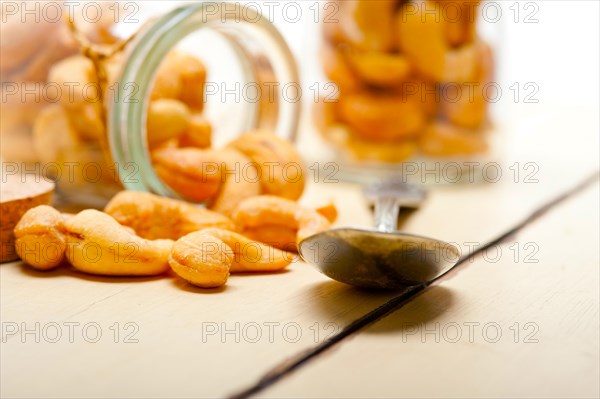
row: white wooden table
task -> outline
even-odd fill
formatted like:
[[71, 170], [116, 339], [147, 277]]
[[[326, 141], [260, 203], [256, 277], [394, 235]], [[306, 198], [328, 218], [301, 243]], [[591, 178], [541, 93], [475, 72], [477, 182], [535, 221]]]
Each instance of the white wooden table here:
[[[118, 279], [87, 276], [64, 269], [47, 273], [35, 272], [17, 262], [0, 265], [1, 332], [1, 397], [213, 397], [254, 395], [268, 397], [599, 397], [599, 202], [598, 167], [598, 121], [592, 113], [572, 111], [569, 118], [551, 118], [545, 113], [527, 115], [527, 124], [513, 125], [502, 164], [504, 176], [496, 183], [434, 188], [423, 208], [405, 217], [402, 229], [458, 243], [465, 256], [474, 249], [476, 253], [435, 284], [407, 292], [379, 293], [365, 292], [331, 281], [306, 264], [295, 263], [288, 272], [273, 275], [233, 276], [224, 290], [215, 293], [196, 289], [175, 278]], [[333, 198], [341, 211], [338, 224], [371, 225], [371, 214], [357, 186], [340, 183], [311, 185], [304, 201]], [[525, 183], [522, 173], [516, 180], [508, 166], [535, 162], [537, 182]], [[478, 251], [487, 243], [493, 243], [487, 251]], [[574, 188], [592, 174], [584, 186]]]

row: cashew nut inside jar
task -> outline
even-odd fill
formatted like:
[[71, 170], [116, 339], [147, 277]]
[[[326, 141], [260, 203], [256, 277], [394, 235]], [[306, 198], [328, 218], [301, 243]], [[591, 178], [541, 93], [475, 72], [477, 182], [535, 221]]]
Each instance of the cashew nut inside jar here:
[[338, 165], [340, 176], [353, 180], [365, 181], [382, 177], [400, 177], [414, 183], [450, 183], [481, 180], [481, 173], [472, 171], [498, 161], [501, 136], [496, 115], [501, 94], [511, 93], [496, 81], [497, 58], [494, 49], [499, 46], [499, 21], [490, 4], [484, 1], [422, 0], [347, 0], [326, 2], [313, 49], [314, 58], [319, 63], [310, 68], [311, 74], [321, 89], [313, 104], [310, 120], [304, 121], [313, 134], [302, 135], [298, 140], [302, 147], [310, 145], [322, 149], [313, 161], [327, 166], [327, 159]]
[[[250, 145], [238, 139], [248, 133], [267, 134], [283, 142], [273, 153], [284, 156], [297, 131], [300, 102], [284, 101], [273, 86], [299, 88], [297, 68], [288, 47], [279, 32], [255, 7], [247, 7], [238, 3], [196, 2], [175, 6], [166, 2], [93, 3], [103, 17], [92, 22], [63, 10], [64, 19], [21, 22], [19, 15], [3, 24], [2, 64], [0, 70], [3, 86], [1, 137], [2, 174], [35, 173], [57, 182], [56, 199], [100, 208], [116, 193], [124, 189], [140, 191], [211, 205], [226, 213], [233, 205], [218, 195], [226, 189], [242, 189], [226, 183], [230, 169], [239, 169], [255, 182], [244, 189], [251, 194], [272, 193], [261, 188], [257, 168], [243, 150]], [[115, 7], [122, 7], [117, 20]]]

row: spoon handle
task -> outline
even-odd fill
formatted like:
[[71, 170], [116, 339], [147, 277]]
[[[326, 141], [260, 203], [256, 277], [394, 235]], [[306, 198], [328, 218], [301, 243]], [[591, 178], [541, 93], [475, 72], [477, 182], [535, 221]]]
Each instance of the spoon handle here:
[[397, 224], [400, 205], [399, 207], [398, 199], [392, 196], [381, 196], [376, 199], [375, 206], [375, 227], [378, 231], [385, 232], [393, 232], [397, 230]]

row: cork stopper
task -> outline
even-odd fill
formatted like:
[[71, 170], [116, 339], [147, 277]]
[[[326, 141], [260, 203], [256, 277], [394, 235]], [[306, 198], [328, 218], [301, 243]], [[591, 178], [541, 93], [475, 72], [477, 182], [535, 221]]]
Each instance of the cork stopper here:
[[0, 263], [11, 261], [18, 259], [15, 251], [14, 244], [15, 239], [13, 231], [16, 225], [26, 211], [36, 206], [50, 203], [55, 186], [54, 183], [37, 175], [31, 174], [20, 175], [18, 174], [4, 174], [1, 176], [0, 189]]

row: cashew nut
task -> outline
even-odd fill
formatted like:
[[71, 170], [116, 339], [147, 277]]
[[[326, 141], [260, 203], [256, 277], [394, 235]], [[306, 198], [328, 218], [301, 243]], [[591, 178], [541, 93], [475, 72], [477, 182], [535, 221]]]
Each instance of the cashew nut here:
[[157, 196], [149, 193], [130, 191], [122, 191], [113, 197], [104, 210], [108, 214], [117, 220], [120, 224], [133, 228], [139, 236], [148, 239], [178, 239], [186, 234], [210, 227], [216, 227], [224, 229], [233, 229], [233, 223], [224, 215], [177, 200]]
[[216, 228], [202, 229], [202, 233], [214, 236], [225, 243], [233, 252], [234, 256], [231, 264], [230, 273], [243, 272], [268, 272], [281, 270], [291, 263], [292, 259], [291, 254], [258, 242], [252, 240], [240, 234], [230, 231]]
[[431, 156], [470, 155], [485, 152], [487, 146], [484, 135], [469, 129], [462, 128], [443, 122], [433, 122], [425, 131], [418, 141], [419, 146], [422, 153]]
[[186, 131], [179, 137], [178, 144], [182, 147], [210, 148], [211, 144], [212, 127], [208, 120], [200, 114], [195, 114], [190, 117]]
[[147, 138], [150, 148], [156, 147], [159, 144], [170, 139], [179, 137], [185, 132], [188, 127], [190, 115], [188, 107], [183, 103], [179, 101], [171, 99], [159, 99], [151, 102], [148, 108], [147, 123]]
[[212, 235], [199, 231], [184, 236], [176, 241], [168, 258], [168, 262], [173, 271], [182, 278], [194, 285], [205, 288], [214, 288], [219, 287], [225, 284], [229, 276], [229, 271], [234, 258], [233, 252], [223, 241]]
[[401, 51], [406, 54], [420, 72], [429, 77], [442, 82], [466, 81], [473, 76], [475, 53], [473, 46], [469, 45], [462, 46], [457, 49], [453, 49], [447, 40], [445, 31], [447, 22], [442, 13], [442, 7], [436, 2], [428, 0], [420, 0], [415, 2], [404, 4], [396, 16], [397, 36], [398, 45]]
[[66, 245], [65, 236], [66, 231], [64, 226], [65, 218], [58, 210], [46, 205], [41, 205], [27, 211], [22, 217], [15, 227], [14, 232], [16, 240], [15, 245], [16, 252], [23, 261], [33, 267], [40, 270], [48, 270], [53, 269], [59, 266], [64, 262], [65, 258]]
[[212, 201], [209, 207], [211, 209], [229, 216], [241, 201], [247, 198], [259, 195], [261, 187], [260, 182], [260, 173], [256, 165], [247, 157], [237, 150], [229, 148], [216, 151], [221, 162], [221, 171], [225, 181], [222, 185], [218, 195]]
[[263, 194], [275, 195], [294, 200], [298, 199], [304, 190], [305, 178], [305, 167], [297, 151], [290, 142], [270, 132], [260, 131], [255, 131], [244, 134], [230, 143], [229, 147], [236, 149], [256, 163], [260, 176], [260, 181]]
[[425, 115], [424, 110], [420, 103], [412, 98], [405, 98], [401, 95], [365, 92], [349, 93], [340, 98], [338, 106], [340, 118], [353, 128], [357, 136], [365, 140], [378, 141], [395, 141], [416, 136], [425, 124]]
[[90, 209], [85, 210], [70, 218], [64, 223], [67, 248], [66, 255], [67, 259], [76, 269], [90, 274], [124, 276], [149, 276], [161, 274], [168, 270], [168, 257], [173, 245], [173, 240], [148, 240], [138, 237], [122, 226], [110, 216], [102, 212]]
[[215, 197], [223, 185], [222, 170], [223, 159], [221, 150], [202, 149], [190, 147], [184, 148], [174, 148], [169, 146], [159, 148], [152, 152], [152, 157], [155, 169], [160, 178], [176, 192], [189, 200], [199, 202]]
[[[293, 201], [275, 196], [264, 195], [249, 198], [241, 202], [233, 213], [233, 219], [239, 231], [244, 235], [248, 229], [270, 228], [277, 226], [292, 229], [296, 232], [295, 237], [295, 242], [298, 243], [305, 238], [328, 228], [330, 224], [326, 218], [313, 209], [306, 208]], [[278, 248], [284, 248], [287, 243], [280, 240], [278, 242], [268, 243]]]

